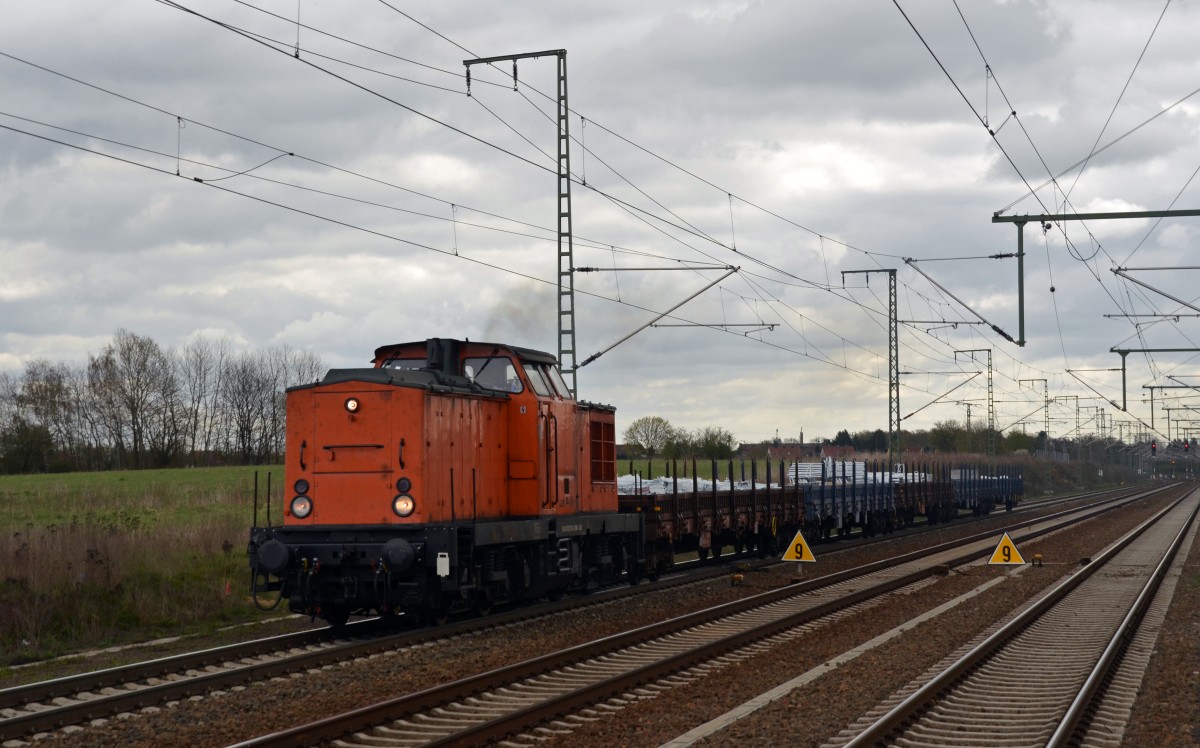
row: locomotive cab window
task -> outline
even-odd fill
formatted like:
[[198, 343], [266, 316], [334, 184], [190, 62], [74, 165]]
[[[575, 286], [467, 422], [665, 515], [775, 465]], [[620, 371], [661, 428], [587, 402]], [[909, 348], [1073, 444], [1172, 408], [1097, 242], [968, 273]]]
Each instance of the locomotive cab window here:
[[519, 393], [524, 391], [524, 387], [517, 370], [510, 359], [500, 356], [474, 357], [465, 359], [463, 363], [463, 374], [471, 379], [482, 387], [495, 390], [500, 390], [513, 393]]
[[523, 365], [526, 374], [536, 394], [543, 397], [551, 397], [551, 392], [550, 386], [539, 367], [533, 364], [525, 363]]
[[558, 395], [564, 399], [570, 400], [572, 397], [570, 390], [563, 377], [558, 367], [553, 365], [546, 365], [544, 368], [548, 378]]
[[405, 359], [388, 359], [383, 362], [383, 367], [404, 370], [419, 370], [425, 367], [426, 363], [426, 358], [407, 358]]

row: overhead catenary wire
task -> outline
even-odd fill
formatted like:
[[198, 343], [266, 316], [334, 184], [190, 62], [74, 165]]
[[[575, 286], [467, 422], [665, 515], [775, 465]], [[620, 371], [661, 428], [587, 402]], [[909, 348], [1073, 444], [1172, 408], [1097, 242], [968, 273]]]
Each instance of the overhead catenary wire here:
[[[978, 120], [980, 119], [979, 115], [953, 78], [941, 63], [936, 54], [925, 40], [911, 20], [900, 6], [898, 1], [894, 0], [896, 6], [909, 24], [912, 29], [917, 35], [935, 61], [974, 114]], [[1082, 261], [1111, 299], [1118, 308], [1127, 311], [1118, 299], [1112, 295], [1107, 286], [1100, 277], [1096, 269], [1091, 267], [1087, 261], [1093, 258], [1101, 251], [1103, 251], [1103, 247], [1091, 236], [1092, 240], [1096, 245], [1096, 252], [1093, 253], [1092, 258], [1085, 258], [1074, 251], [1070, 238], [1064, 230], [1063, 236], [1068, 248], [1076, 258]], [[1016, 112], [1000, 84], [996, 79], [996, 86], [1004, 98], [1013, 117], [1017, 119], [1022, 131], [1047, 172], [1053, 176], [1053, 173], [1046, 164], [1029, 133], [1016, 115]], [[1030, 187], [1029, 183], [1010, 157], [1007, 152], [995, 137], [995, 132], [991, 129], [986, 121], [981, 119], [981, 123], [986, 128], [988, 128], [993, 140], [1012, 166], [1029, 190], [1029, 195], [1041, 202], [1036, 190]], [[955, 2], [955, 6], [984, 63], [990, 74], [990, 79], [995, 79], [990, 66], [969, 25], [957, 2]], [[1063, 350], [1065, 360], [1066, 356], [1065, 343], [1062, 332], [1061, 323], [1058, 319], [1056, 314], [1056, 320], [1058, 323], [1060, 343]], [[1064, 192], [1063, 197], [1064, 201], [1064, 205], [1069, 205], [1069, 196]], [[1056, 179], [1052, 176], [1050, 182], [1056, 184]], [[1055, 301], [1056, 312], [1057, 312], [1057, 305]], [[1044, 203], [1042, 208], [1045, 210]], [[1155, 28], [1159, 25], [1156, 23]]]
[[[733, 197], [732, 193], [726, 193], [729, 197], [730, 207], [732, 213], [732, 203]], [[817, 284], [813, 284], [812, 287], [815, 288], [819, 288], [821, 287]], [[443, 217], [440, 217], [440, 220], [447, 220]], [[861, 307], [866, 308], [861, 304], [857, 304]], [[454, 208], [452, 208], [451, 210], [452, 214], [454, 212]], [[818, 237], [822, 236], [819, 234], [817, 234]], [[821, 240], [823, 244], [823, 236]], [[307, 38], [307, 31], [306, 33], [306, 40]], [[307, 55], [307, 51], [306, 49], [306, 53]], [[853, 302], [856, 303], [858, 302]]]
[[[60, 73], [22, 59], [13, 57], [13, 59], [19, 62], [32, 65], [47, 72], [58, 75], [83, 85], [89, 86], [131, 102], [148, 108], [177, 118], [181, 122], [194, 121], [196, 120], [185, 119], [166, 110], [137, 100], [120, 94], [96, 87], [80, 79]], [[259, 179], [277, 184], [281, 184], [320, 194], [328, 195], [365, 204], [373, 205], [381, 207], [415, 213], [415, 211], [409, 211], [359, 199], [334, 194], [327, 191], [319, 190], [312, 188], [304, 187], [297, 185], [292, 185], [278, 180], [274, 180], [264, 177], [253, 175], [255, 179]], [[318, 161], [311, 159], [306, 159], [326, 167], [331, 168], [378, 182], [382, 184], [418, 194], [429, 199], [439, 199], [433, 198], [424, 193], [419, 193], [399, 186], [392, 183], [382, 181], [359, 174], [356, 172], [352, 172]], [[112, 140], [79, 131], [66, 128], [59, 128], [56, 126], [27, 119], [26, 121], [34, 122], [47, 127], [52, 127], [77, 134], [86, 137], [94, 138], [131, 148], [138, 148], [138, 147]], [[245, 140], [252, 143], [277, 150], [282, 154], [284, 151], [273, 146], [269, 146], [256, 140], [245, 137], [224, 129], [215, 127], [201, 123], [197, 123], [205, 127], [212, 129], [217, 132]], [[447, 220], [441, 216], [434, 216], [429, 214], [419, 213], [421, 215], [439, 220]], [[814, 288], [822, 288], [819, 284], [806, 281], [807, 284]], [[493, 230], [506, 231], [492, 227], [480, 227]], [[150, 153], [158, 153], [147, 149], [138, 149]], [[485, 213], [491, 215], [502, 218], [504, 218], [491, 213]], [[447, 204], [452, 204], [448, 201], [440, 200]], [[9, 115], [14, 117], [21, 118], [16, 115]], [[504, 219], [508, 221], [513, 219]], [[543, 229], [549, 231], [552, 229]], [[524, 224], [532, 226], [532, 224]], [[222, 168], [220, 167], [212, 167], [215, 168]], [[852, 300], [847, 297], [847, 300]]]
[[[728, 247], [725, 248], [728, 249]], [[423, 25], [425, 24], [420, 24]], [[780, 269], [775, 269], [778, 270]], [[159, 0], [161, 1], [163, 0]], [[385, 5], [386, 5], [386, 4], [385, 3]], [[390, 6], [389, 5], [389, 7], [390, 7]], [[407, 14], [406, 15], [407, 17]], [[439, 34], [439, 36], [440, 36], [440, 35]], [[731, 193], [730, 194], [731, 196]]]
[[[1105, 256], [1115, 265], [1115, 261], [1108, 253], [1096, 238], [1088, 231], [1089, 240], [1094, 244], [1095, 248], [1090, 257], [1083, 257], [1081, 253], [1076, 252], [1074, 245], [1064, 227], [1060, 226], [1059, 228], [1062, 233], [1064, 241], [1069, 252], [1085, 266], [1116, 306], [1123, 311], [1128, 311], [1115, 296], [1111, 293], [1101, 277], [1098, 268], [1093, 268], [1088, 262], [1096, 258], [1099, 253], [1104, 252]], [[1041, 162], [1044, 169], [1050, 174], [1050, 178], [1036, 189], [1032, 190], [1029, 194], [1040, 202], [1042, 200], [1036, 195], [1037, 191], [1048, 184], [1052, 184], [1056, 190], [1056, 194], [1061, 191], [1063, 200], [1063, 209], [1070, 207], [1072, 211], [1074, 209], [1070, 202], [1069, 195], [1074, 187], [1074, 183], [1071, 189], [1063, 190], [1059, 187], [1056, 176], [1050, 170], [1032, 138], [1022, 123], [1021, 129], [1030, 145]], [[1125, 92], [1128, 88], [1129, 84], [1142, 60], [1161, 23], [1163, 17], [1170, 4], [1170, 0], [1167, 0], [1160, 15], [1156, 20], [1153, 28], [1135, 63], [1115, 104], [1112, 111], [1115, 112], [1116, 107], [1124, 96]], [[1092, 156], [1099, 152], [1096, 147], [1105, 130], [1112, 117], [1112, 112], [1110, 112], [1108, 119], [1097, 138], [1089, 155], [1074, 165], [1063, 173], [1067, 173], [1077, 167], [1081, 168], [1086, 166]], [[987, 65], [987, 60], [967, 21], [965, 16], [956, 1], [956, 8], [983, 62]], [[1196, 93], [1195, 91], [1175, 104], [1162, 110], [1157, 114], [1131, 130], [1109, 145], [1121, 140], [1129, 134], [1139, 129], [1143, 126]], [[1053, 299], [1056, 312], [1056, 323], [1058, 328], [1060, 343], [1064, 353], [1064, 360], [1066, 359], [1065, 344], [1062, 333], [1061, 322], [1057, 314], [1057, 300]], [[1005, 99], [1006, 103], [1011, 107], [1012, 106], [997, 79], [996, 83], [997, 88]], [[1148, 362], [1153, 369], [1153, 359], [1147, 355]], [[999, 212], [1003, 213], [1015, 203], [1014, 202]], [[1151, 228], [1151, 232], [1158, 225], [1158, 221]], [[1128, 296], [1128, 284], [1125, 288]], [[1078, 174], [1076, 178], [1076, 184], [1078, 179]], [[1144, 294], [1140, 294], [1144, 299]], [[1149, 237], [1149, 231], [1146, 236]], [[1190, 184], [1191, 178], [1188, 181]]]
[[[175, 177], [197, 184], [357, 231], [363, 232], [387, 240], [401, 243], [420, 249], [426, 250], [550, 286], [556, 285], [556, 280], [551, 280], [454, 252], [353, 224], [348, 222], [219, 185], [209, 183], [199, 178]], [[35, 138], [152, 171], [172, 177], [176, 176], [171, 171], [63, 141], [0, 123], [0, 129]], [[662, 314], [650, 308], [583, 290], [577, 288], [576, 293], [629, 307], [633, 309], [687, 322], [692, 326], [703, 327], [739, 337], [743, 336], [730, 330], [689, 320], [674, 314]], [[854, 375], [876, 380], [871, 374], [791, 348], [768, 341], [748, 338], [763, 345], [840, 368]]]
[[[399, 107], [417, 116], [444, 127], [482, 145], [489, 147], [547, 173], [557, 173], [555, 169], [547, 167], [512, 151], [450, 124], [364, 85], [303, 58], [297, 60], [362, 91]], [[279, 47], [238, 29], [231, 25], [198, 12], [173, 0], [154, 0], [159, 3], [204, 20], [245, 38], [275, 52], [287, 55], [287, 50]], [[591, 190], [600, 194], [631, 209], [677, 229], [722, 246], [725, 246], [711, 237], [705, 236], [683, 226], [674, 224], [641, 208], [597, 189], [593, 186], [588, 186]]]

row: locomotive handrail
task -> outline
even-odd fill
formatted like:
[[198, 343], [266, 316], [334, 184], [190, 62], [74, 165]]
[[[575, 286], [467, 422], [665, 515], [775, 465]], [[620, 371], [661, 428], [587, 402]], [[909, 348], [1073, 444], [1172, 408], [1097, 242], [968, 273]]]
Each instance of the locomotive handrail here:
[[[546, 425], [548, 452], [553, 455], [553, 481], [550, 496], [550, 507], [556, 507], [559, 502], [559, 486], [560, 474], [558, 432], [557, 418], [552, 412], [548, 414]], [[551, 435], [553, 443], [551, 447]]]

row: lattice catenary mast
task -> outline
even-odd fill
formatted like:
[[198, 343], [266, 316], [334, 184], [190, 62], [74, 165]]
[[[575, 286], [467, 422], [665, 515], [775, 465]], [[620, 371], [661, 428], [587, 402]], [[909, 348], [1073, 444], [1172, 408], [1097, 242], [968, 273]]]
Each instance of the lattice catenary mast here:
[[559, 363], [572, 395], [577, 397], [575, 311], [571, 187], [566, 50], [560, 49], [465, 60], [467, 89], [470, 96], [470, 66], [477, 64], [486, 64], [512, 60], [514, 91], [517, 85], [517, 60], [553, 56], [557, 58], [557, 113], [558, 147], [557, 170], [558, 272], [558, 314], [557, 319]]

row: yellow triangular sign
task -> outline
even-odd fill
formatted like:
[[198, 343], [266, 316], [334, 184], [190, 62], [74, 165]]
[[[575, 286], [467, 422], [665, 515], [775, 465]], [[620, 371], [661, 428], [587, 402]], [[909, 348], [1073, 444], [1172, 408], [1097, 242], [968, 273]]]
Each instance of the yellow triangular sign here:
[[815, 558], [804, 538], [801, 531], [798, 531], [782, 558], [785, 561], [810, 562], [815, 562]]
[[1007, 532], [1005, 532], [992, 555], [989, 564], [1008, 565], [1020, 565], [1026, 563]]

